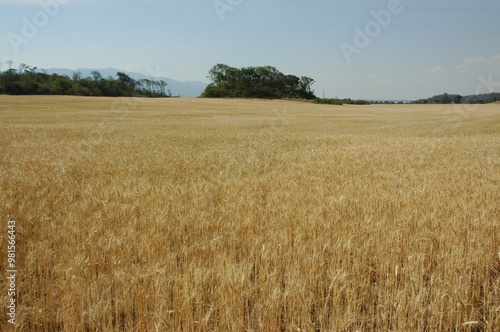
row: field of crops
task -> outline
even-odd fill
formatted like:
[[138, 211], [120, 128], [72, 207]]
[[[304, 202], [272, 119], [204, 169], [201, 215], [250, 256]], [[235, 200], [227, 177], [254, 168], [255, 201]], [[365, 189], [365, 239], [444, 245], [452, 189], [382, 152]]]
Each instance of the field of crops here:
[[[500, 331], [500, 105], [405, 105], [333, 106], [287, 101], [189, 99], [124, 99], [68, 97], [22, 97], [0, 96], [0, 218], [3, 230], [0, 238], [2, 311], [0, 318], [1, 330], [48, 331]], [[16, 222], [16, 325], [8, 324], [7, 236], [9, 219]]]

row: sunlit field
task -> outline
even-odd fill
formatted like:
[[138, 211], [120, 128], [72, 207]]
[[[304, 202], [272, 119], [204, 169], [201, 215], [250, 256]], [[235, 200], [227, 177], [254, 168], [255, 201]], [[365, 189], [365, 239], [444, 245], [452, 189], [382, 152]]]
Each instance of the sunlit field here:
[[[0, 237], [1, 258], [2, 330], [35, 331], [500, 331], [500, 105], [401, 105], [333, 106], [287, 101], [189, 99], [124, 99], [68, 97], [22, 97], [0, 96], [0, 219], [4, 228]], [[7, 321], [7, 220], [16, 221], [17, 314], [15, 327]]]

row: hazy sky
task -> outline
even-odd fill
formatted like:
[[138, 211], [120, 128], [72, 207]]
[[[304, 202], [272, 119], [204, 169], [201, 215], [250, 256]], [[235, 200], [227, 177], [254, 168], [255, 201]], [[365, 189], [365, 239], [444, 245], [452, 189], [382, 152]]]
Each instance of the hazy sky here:
[[217, 62], [236, 67], [270, 65], [287, 74], [312, 77], [318, 82], [313, 86], [318, 96], [335, 97], [378, 99], [418, 99], [446, 92], [464, 94], [500, 92], [500, 0], [494, 0], [214, 0], [0, 0], [0, 61], [13, 60], [15, 64], [24, 63], [42, 68], [63, 67], [74, 69], [78, 67], [102, 68], [113, 67], [182, 80], [198, 80], [206, 82], [207, 71]]

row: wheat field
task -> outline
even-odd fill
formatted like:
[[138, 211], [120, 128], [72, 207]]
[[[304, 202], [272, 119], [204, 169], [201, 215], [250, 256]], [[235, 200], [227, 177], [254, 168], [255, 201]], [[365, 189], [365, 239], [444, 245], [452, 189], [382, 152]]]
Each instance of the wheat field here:
[[[16, 221], [17, 313], [15, 326], [8, 323], [4, 313], [0, 317], [1, 330], [34, 331], [500, 331], [500, 105], [406, 105], [332, 106], [290, 101], [183, 99], [134, 99], [0, 96], [1, 146], [0, 200], [2, 275], [6, 275], [8, 219]], [[4, 311], [7, 304], [7, 279], [2, 277], [0, 285]]]

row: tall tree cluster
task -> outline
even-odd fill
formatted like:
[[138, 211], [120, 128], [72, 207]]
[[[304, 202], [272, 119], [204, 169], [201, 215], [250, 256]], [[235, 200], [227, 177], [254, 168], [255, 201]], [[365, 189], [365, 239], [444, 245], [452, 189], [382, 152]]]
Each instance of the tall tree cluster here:
[[222, 64], [216, 64], [209, 72], [208, 78], [212, 81], [202, 94], [202, 97], [221, 98], [227, 97], [234, 98], [268, 98], [272, 99], [285, 98], [310, 99], [315, 99], [314, 91], [311, 88], [315, 81], [307, 76], [298, 77], [294, 75], [285, 75], [275, 68], [271, 66], [247, 67], [239, 69]]
[[105, 78], [97, 71], [93, 71], [90, 77], [83, 77], [80, 72], [74, 72], [71, 78], [65, 75], [51, 74], [50, 75], [44, 72], [37, 72], [37, 67], [32, 67], [25, 64], [20, 64], [17, 69], [13, 67], [14, 63], [12, 61], [0, 62], [0, 94], [25, 95], [67, 95], [90, 96], [106, 96], [117, 97], [124, 96], [129, 97], [133, 96], [144, 97], [171, 97], [170, 91], [166, 89], [167, 83], [162, 80], [158, 81], [146, 79], [135, 80], [123, 72], [118, 72], [114, 78], [110, 76]]

